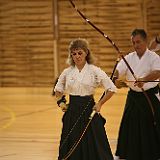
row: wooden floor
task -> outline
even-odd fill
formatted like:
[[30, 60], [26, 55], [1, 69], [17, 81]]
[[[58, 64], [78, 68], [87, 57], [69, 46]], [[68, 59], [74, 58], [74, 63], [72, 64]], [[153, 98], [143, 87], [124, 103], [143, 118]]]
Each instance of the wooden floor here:
[[[0, 160], [57, 160], [58, 152], [58, 148], [62, 125], [61, 121], [62, 113], [60, 109], [56, 105], [54, 97], [51, 96], [52, 88], [0, 88]], [[101, 111], [102, 115], [107, 119], [106, 128], [107, 133], [112, 150], [113, 154], [115, 151], [115, 149], [119, 125], [122, 114], [126, 96], [127, 89], [122, 89], [117, 92], [103, 107]], [[95, 97], [96, 101], [99, 99], [103, 91], [101, 88], [96, 91]]]

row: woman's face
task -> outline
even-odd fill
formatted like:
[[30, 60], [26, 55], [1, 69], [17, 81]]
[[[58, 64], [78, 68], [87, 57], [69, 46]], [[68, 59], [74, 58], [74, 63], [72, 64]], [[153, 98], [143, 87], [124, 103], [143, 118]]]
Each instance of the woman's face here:
[[76, 49], [71, 51], [71, 55], [76, 66], [79, 67], [83, 67], [85, 65], [86, 61], [86, 56], [87, 56], [86, 52], [82, 49]]

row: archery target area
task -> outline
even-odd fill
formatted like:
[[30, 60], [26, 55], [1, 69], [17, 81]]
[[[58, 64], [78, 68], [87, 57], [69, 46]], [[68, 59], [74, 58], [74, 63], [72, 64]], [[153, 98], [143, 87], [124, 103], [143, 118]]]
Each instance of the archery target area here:
[[[61, 121], [63, 113], [57, 106], [55, 99], [52, 95], [53, 86], [56, 79], [62, 71], [67, 65], [65, 62], [68, 55], [68, 46], [71, 40], [81, 37], [87, 39], [90, 45], [90, 49], [97, 60], [96, 65], [100, 67], [110, 76], [113, 70], [117, 56], [117, 52], [110, 43], [91, 26], [85, 20], [80, 17], [71, 4], [69, 0], [0, 0], [0, 160], [57, 160], [59, 143], [62, 125]], [[147, 32], [149, 41], [153, 40], [156, 36], [160, 34], [160, 11], [159, 13], [160, 4], [160, 0], [126, 0], [122, 1], [118, 0], [72, 0], [81, 12], [106, 35], [110, 37], [124, 55], [133, 50], [130, 39], [130, 35], [133, 29], [138, 28], [144, 28]], [[107, 121], [105, 127], [113, 153], [114, 155], [119, 127], [128, 88], [120, 89], [103, 107], [101, 113]], [[103, 92], [103, 88], [98, 88], [95, 95], [96, 102], [100, 97]], [[160, 54], [160, 50], [156, 53]]]

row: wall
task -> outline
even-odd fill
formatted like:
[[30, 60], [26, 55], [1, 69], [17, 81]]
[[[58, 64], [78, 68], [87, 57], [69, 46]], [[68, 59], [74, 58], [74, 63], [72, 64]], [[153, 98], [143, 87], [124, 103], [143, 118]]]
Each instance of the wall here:
[[[46, 0], [45, 1], [39, 0], [1, 0], [0, 3], [0, 86], [52, 86], [55, 79], [55, 61], [58, 65], [58, 74], [67, 66], [65, 62], [68, 55], [68, 45], [71, 40], [80, 37], [85, 38], [89, 41], [91, 50], [97, 60], [96, 64], [99, 66], [110, 75], [112, 73], [113, 67], [117, 58], [117, 53], [108, 41], [87, 23], [83, 20], [73, 8], [68, 0]], [[132, 45], [130, 41], [130, 33], [135, 28], [145, 28], [149, 36], [149, 40], [155, 36], [155, 35], [160, 33], [160, 14], [159, 10], [160, 6], [159, 0], [111, 0], [78, 0], [74, 2], [80, 11], [92, 22], [100, 29], [111, 38], [123, 53], [126, 54], [132, 50]], [[58, 21], [57, 30], [55, 30], [54, 21], [54, 9], [53, 3], [57, 1]], [[54, 45], [55, 35], [59, 35], [56, 40], [58, 49], [57, 53], [58, 55], [57, 59], [54, 59], [55, 46]]]

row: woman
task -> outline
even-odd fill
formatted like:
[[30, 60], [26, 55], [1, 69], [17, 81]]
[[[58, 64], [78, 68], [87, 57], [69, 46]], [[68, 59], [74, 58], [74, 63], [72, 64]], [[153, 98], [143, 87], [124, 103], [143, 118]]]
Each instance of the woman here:
[[[57, 98], [57, 103], [65, 113], [64, 114], [62, 119], [63, 125], [60, 144], [59, 151], [59, 155], [58, 159], [61, 160], [67, 158], [67, 160], [113, 160], [113, 158], [105, 130], [104, 126], [105, 120], [99, 113], [103, 104], [110, 99], [116, 90], [115, 86], [105, 72], [99, 68], [92, 64], [93, 60], [88, 46], [88, 42], [84, 39], [79, 38], [71, 42], [69, 46], [69, 52], [68, 63], [71, 65], [63, 71], [59, 77], [58, 81], [54, 89], [56, 98]], [[67, 156], [74, 143], [79, 139], [87, 124], [89, 116], [92, 112], [93, 109], [97, 112], [93, 118], [91, 123], [87, 130], [82, 139], [72, 154], [68, 158]], [[103, 85], [105, 89], [105, 93], [103, 97], [99, 101], [96, 105], [93, 96], [95, 90], [99, 85]], [[69, 94], [69, 104], [66, 106], [65, 93]]]

